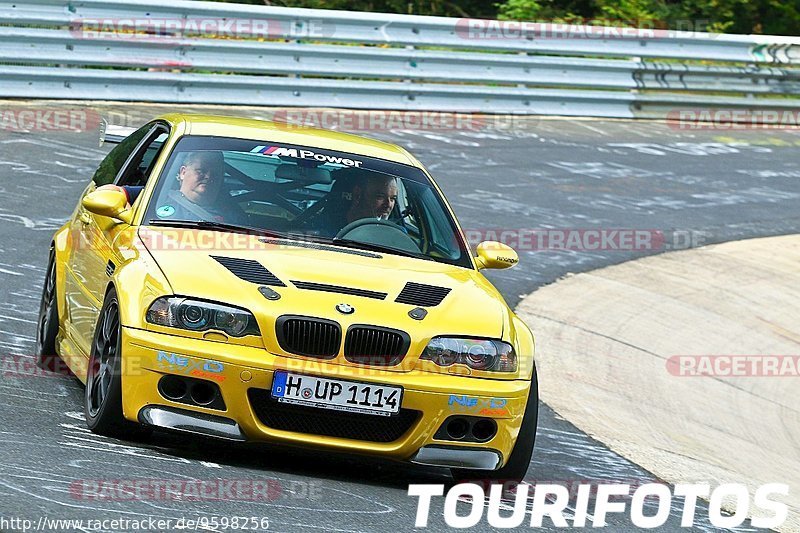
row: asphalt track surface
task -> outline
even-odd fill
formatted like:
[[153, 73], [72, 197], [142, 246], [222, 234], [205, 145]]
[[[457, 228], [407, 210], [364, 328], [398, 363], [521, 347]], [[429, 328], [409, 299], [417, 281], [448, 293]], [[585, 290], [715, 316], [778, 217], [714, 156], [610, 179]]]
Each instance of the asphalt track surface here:
[[[647, 251], [554, 251], [520, 250], [521, 262], [516, 268], [488, 274], [512, 306], [524, 295], [569, 273], [580, 272], [671, 249], [751, 237], [800, 232], [800, 136], [797, 131], [680, 131], [657, 122], [542, 120], [504, 131], [381, 131], [368, 134], [399, 143], [417, 155], [437, 178], [465, 228], [476, 230], [627, 228], [663, 230], [666, 245]], [[4, 371], [0, 377], [0, 510], [3, 517], [52, 518], [179, 518], [251, 516], [269, 518], [271, 531], [407, 531], [413, 528], [417, 499], [407, 496], [408, 483], [452, 483], [447, 472], [437, 469], [269, 447], [231, 446], [158, 434], [146, 442], [125, 442], [92, 435], [83, 426], [81, 385], [71, 377], [13, 375]], [[97, 132], [0, 132], [0, 349], [2, 357], [15, 361], [30, 359], [34, 348], [35, 324], [49, 240], [74, 209], [78, 196], [109, 147], [97, 149]], [[575, 428], [545, 405], [540, 405], [539, 432], [528, 480], [560, 484], [618, 482], [637, 484], [655, 481], [654, 477]], [[73, 491], [78, 481], [136, 479], [173, 480], [274, 480], [282, 489], [273, 501], [85, 501]], [[628, 513], [608, 515], [610, 531], [634, 530]], [[441, 514], [442, 498], [434, 500], [428, 529], [447, 530]], [[679, 531], [680, 501], [675, 500], [669, 521], [660, 531]], [[115, 111], [154, 116], [164, 108], [120, 106]], [[697, 530], [714, 531], [701, 504], [695, 525]], [[237, 114], [256, 115], [260, 112], [241, 110]]]

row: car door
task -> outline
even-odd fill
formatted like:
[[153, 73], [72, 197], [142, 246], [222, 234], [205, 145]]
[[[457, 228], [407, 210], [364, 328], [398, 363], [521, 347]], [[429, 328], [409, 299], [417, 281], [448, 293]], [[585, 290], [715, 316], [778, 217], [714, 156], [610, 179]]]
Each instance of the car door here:
[[[68, 293], [67, 304], [71, 337], [88, 357], [95, 326], [108, 282], [119, 262], [114, 247], [115, 237], [127, 226], [120, 221], [88, 212], [79, 202], [76, 214], [72, 221], [72, 252], [68, 263], [69, 275], [73, 284]], [[168, 130], [161, 124], [150, 124], [132, 134], [111, 151], [101, 164], [91, 183], [84, 192], [84, 196], [100, 186], [112, 183], [119, 185], [136, 186], [144, 185], [163, 145]]]

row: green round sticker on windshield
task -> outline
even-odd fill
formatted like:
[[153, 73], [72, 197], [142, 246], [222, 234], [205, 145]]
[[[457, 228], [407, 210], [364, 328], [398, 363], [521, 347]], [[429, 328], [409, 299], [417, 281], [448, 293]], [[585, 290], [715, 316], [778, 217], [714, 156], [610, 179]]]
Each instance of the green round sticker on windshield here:
[[156, 213], [160, 217], [168, 217], [172, 216], [175, 212], [175, 208], [170, 205], [164, 205], [157, 208]]

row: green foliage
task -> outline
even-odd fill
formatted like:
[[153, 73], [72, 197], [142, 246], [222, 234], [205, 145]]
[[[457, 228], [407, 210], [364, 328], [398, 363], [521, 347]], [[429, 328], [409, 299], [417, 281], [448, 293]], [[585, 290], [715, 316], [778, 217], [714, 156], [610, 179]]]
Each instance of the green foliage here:
[[608, 25], [616, 26], [651, 27], [660, 27], [659, 22], [665, 13], [664, 6], [660, 5], [652, 0], [597, 0], [596, 4], [602, 18], [609, 21]]
[[503, 0], [495, 4], [490, 0], [214, 0], [253, 4], [282, 6], [442, 16], [538, 21], [543, 22], [569, 22], [605, 25], [649, 27], [695, 31], [789, 35], [800, 35], [800, 0]]
[[506, 2], [500, 4], [496, 4], [499, 9], [498, 15], [501, 20], [526, 20], [531, 21], [541, 19], [543, 7], [541, 3], [536, 0], [506, 0]]
[[739, 33], [756, 33], [786, 35], [800, 35], [800, 0], [586, 0], [507, 0], [497, 5], [500, 19], [562, 22], [566, 21], [642, 27], [651, 27], [682, 30]]
[[497, 11], [491, 2], [483, 0], [211, 0], [224, 2], [231, 1], [238, 3], [279, 6], [286, 7], [298, 7], [320, 9], [330, 9], [407, 14], [458, 17], [495, 18]]
[[498, 11], [497, 17], [502, 20], [531, 20], [543, 22], [564, 22], [583, 23], [594, 16], [597, 10], [592, 0], [507, 0], [502, 3], [496, 4]]

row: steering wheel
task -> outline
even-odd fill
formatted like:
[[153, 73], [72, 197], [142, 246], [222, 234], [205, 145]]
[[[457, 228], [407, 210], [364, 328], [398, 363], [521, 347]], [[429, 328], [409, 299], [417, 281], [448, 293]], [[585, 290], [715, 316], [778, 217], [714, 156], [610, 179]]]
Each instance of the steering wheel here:
[[381, 245], [409, 252], [416, 254], [420, 254], [420, 249], [414, 240], [396, 224], [387, 220], [372, 218], [365, 218], [351, 222], [344, 227], [336, 234], [335, 239], [346, 239], [372, 244]]

